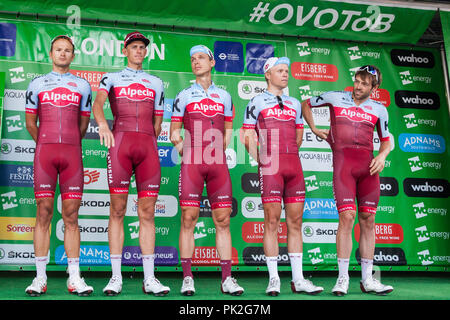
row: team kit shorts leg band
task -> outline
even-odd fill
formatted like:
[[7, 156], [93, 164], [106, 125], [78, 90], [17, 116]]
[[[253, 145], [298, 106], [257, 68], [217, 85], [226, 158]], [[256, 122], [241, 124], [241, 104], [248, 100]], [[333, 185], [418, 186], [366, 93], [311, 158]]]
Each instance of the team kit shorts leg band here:
[[138, 132], [118, 132], [114, 133], [115, 141], [115, 146], [110, 148], [107, 159], [108, 182], [109, 188], [111, 194], [128, 194], [131, 175], [135, 174], [136, 187], [138, 194], [138, 198], [149, 197], [157, 197], [159, 192], [161, 176], [159, 157], [157, 152], [156, 137], [147, 134]]
[[232, 192], [231, 181], [226, 161], [216, 164], [208, 164], [182, 163], [181, 166], [179, 180], [179, 197], [181, 206], [186, 206], [199, 207], [205, 182], [209, 202], [212, 210], [220, 208], [232, 208]]
[[83, 192], [83, 172], [82, 153], [80, 145], [75, 145], [54, 143], [48, 144], [38, 144], [36, 148], [34, 160], [34, 191], [36, 199], [49, 197], [53, 199], [59, 174], [59, 183], [62, 200], [73, 199], [81, 200]]
[[285, 154], [280, 155], [279, 165], [271, 167], [276, 168], [278, 169], [271, 172], [273, 174], [262, 174], [265, 173], [270, 173], [270, 171], [263, 169], [271, 166], [271, 162], [263, 166], [261, 164], [258, 168], [262, 201], [264, 203], [279, 203], [283, 200], [284, 203], [303, 203], [305, 200], [305, 183], [300, 159], [297, 153]]
[[373, 158], [372, 152], [362, 149], [347, 148], [333, 152], [333, 164], [334, 168], [333, 177], [333, 190], [337, 208], [339, 213], [350, 210], [355, 211], [375, 214], [378, 205], [380, 194], [379, 174], [370, 175], [370, 171], [369, 166]]

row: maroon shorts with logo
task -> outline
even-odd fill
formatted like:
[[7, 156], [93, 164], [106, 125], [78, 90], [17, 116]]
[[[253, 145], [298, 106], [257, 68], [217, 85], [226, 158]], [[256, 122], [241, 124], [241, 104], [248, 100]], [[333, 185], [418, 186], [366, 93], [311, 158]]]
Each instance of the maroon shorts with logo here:
[[281, 203], [281, 199], [286, 203], [296, 203], [305, 201], [305, 185], [302, 167], [298, 153], [291, 153], [287, 154], [279, 154], [278, 157], [274, 156], [265, 164], [260, 164], [258, 169], [260, 180], [260, 186], [262, 201], [264, 203], [276, 202]]
[[34, 190], [36, 198], [54, 197], [54, 193], [58, 179], [59, 173], [59, 183], [62, 200], [71, 199], [81, 199], [83, 191], [83, 165], [82, 160], [81, 145], [75, 145], [56, 143], [51, 143], [47, 144], [37, 144], [34, 160]]
[[[227, 163], [226, 162], [225, 154], [221, 151], [220, 155], [216, 161], [207, 161], [203, 155], [204, 149], [200, 147], [198, 148], [188, 149], [183, 151], [183, 159], [181, 166], [179, 180], [179, 197], [181, 206], [188, 206], [199, 207], [205, 183], [209, 201], [212, 209], [223, 208], [231, 208], [232, 204], [232, 186]], [[197, 156], [201, 153], [202, 156]]]
[[111, 194], [128, 194], [130, 179], [134, 171], [138, 194], [138, 198], [147, 197], [157, 197], [159, 192], [161, 176], [160, 163], [157, 148], [156, 138], [145, 133], [135, 132], [125, 132], [124, 131], [114, 133], [115, 142], [115, 146], [110, 148], [107, 159], [107, 165], [109, 189]]
[[378, 205], [380, 194], [380, 188], [379, 175], [377, 174], [371, 176], [369, 166], [373, 158], [373, 153], [368, 150], [352, 148], [346, 148], [333, 151], [333, 164], [334, 168], [333, 177], [333, 187], [336, 204], [339, 213], [349, 210], [356, 211], [355, 197], [358, 204], [358, 212], [366, 212], [375, 214]]

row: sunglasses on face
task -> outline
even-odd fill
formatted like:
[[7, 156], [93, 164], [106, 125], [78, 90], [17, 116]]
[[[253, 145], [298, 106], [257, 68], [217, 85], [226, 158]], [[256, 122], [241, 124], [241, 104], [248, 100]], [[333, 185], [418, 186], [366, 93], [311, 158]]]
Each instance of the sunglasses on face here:
[[365, 65], [367, 66], [363, 66], [359, 68], [359, 71], [365, 71], [375, 76], [378, 83], [378, 75], [377, 71], [374, 67], [370, 65]]

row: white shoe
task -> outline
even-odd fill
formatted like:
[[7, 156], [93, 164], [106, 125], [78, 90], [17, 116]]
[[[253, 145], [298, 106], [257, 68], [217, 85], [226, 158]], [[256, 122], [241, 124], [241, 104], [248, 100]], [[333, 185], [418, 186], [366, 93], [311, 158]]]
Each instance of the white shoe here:
[[304, 279], [300, 279], [295, 282], [291, 280], [291, 289], [293, 293], [301, 293], [303, 292], [311, 295], [315, 295], [320, 293], [323, 291], [323, 287], [317, 286], [314, 285], [310, 280]]
[[331, 292], [337, 296], [343, 296], [347, 294], [349, 285], [349, 278], [347, 277], [342, 276], [338, 278], [336, 283]]
[[181, 289], [181, 293], [186, 296], [190, 296], [194, 295], [195, 291], [194, 282], [193, 278], [189, 276], [186, 276], [183, 280], [182, 286]]
[[85, 283], [84, 279], [77, 275], [73, 275], [75, 276], [70, 276], [67, 281], [67, 286], [69, 293], [76, 294], [79, 296], [88, 296], [94, 291], [93, 287], [89, 286]]
[[238, 285], [237, 280], [230, 276], [229, 275], [221, 285], [221, 289], [222, 293], [226, 293], [235, 296], [240, 296], [244, 291], [244, 289]]
[[270, 278], [268, 286], [265, 293], [271, 296], [278, 296], [280, 293], [280, 278], [276, 277], [272, 278]]
[[368, 277], [365, 281], [360, 280], [360, 287], [363, 293], [375, 293], [379, 295], [385, 295], [393, 291], [393, 287], [388, 285], [384, 285], [378, 280], [372, 277]]
[[25, 292], [32, 297], [39, 296], [46, 293], [47, 289], [47, 282], [45, 278], [41, 277], [35, 277], [33, 280], [31, 285], [26, 288]]
[[147, 294], [152, 294], [152, 293], [156, 296], [163, 296], [167, 295], [170, 291], [170, 288], [161, 284], [157, 278], [153, 277], [149, 277], [143, 280], [143, 292]]
[[108, 284], [107, 285], [103, 290], [103, 293], [107, 295], [108, 296], [116, 296], [121, 293], [122, 287], [122, 278], [116, 275], [111, 277]]

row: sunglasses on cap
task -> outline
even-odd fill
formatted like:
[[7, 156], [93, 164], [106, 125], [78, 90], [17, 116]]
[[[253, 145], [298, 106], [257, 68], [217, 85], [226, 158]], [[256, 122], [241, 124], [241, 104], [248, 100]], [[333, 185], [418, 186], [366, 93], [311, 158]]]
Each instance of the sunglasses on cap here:
[[372, 66], [370, 65], [366, 65], [361, 67], [360, 67], [358, 71], [365, 71], [375, 76], [378, 83], [378, 74], [377, 70]]

